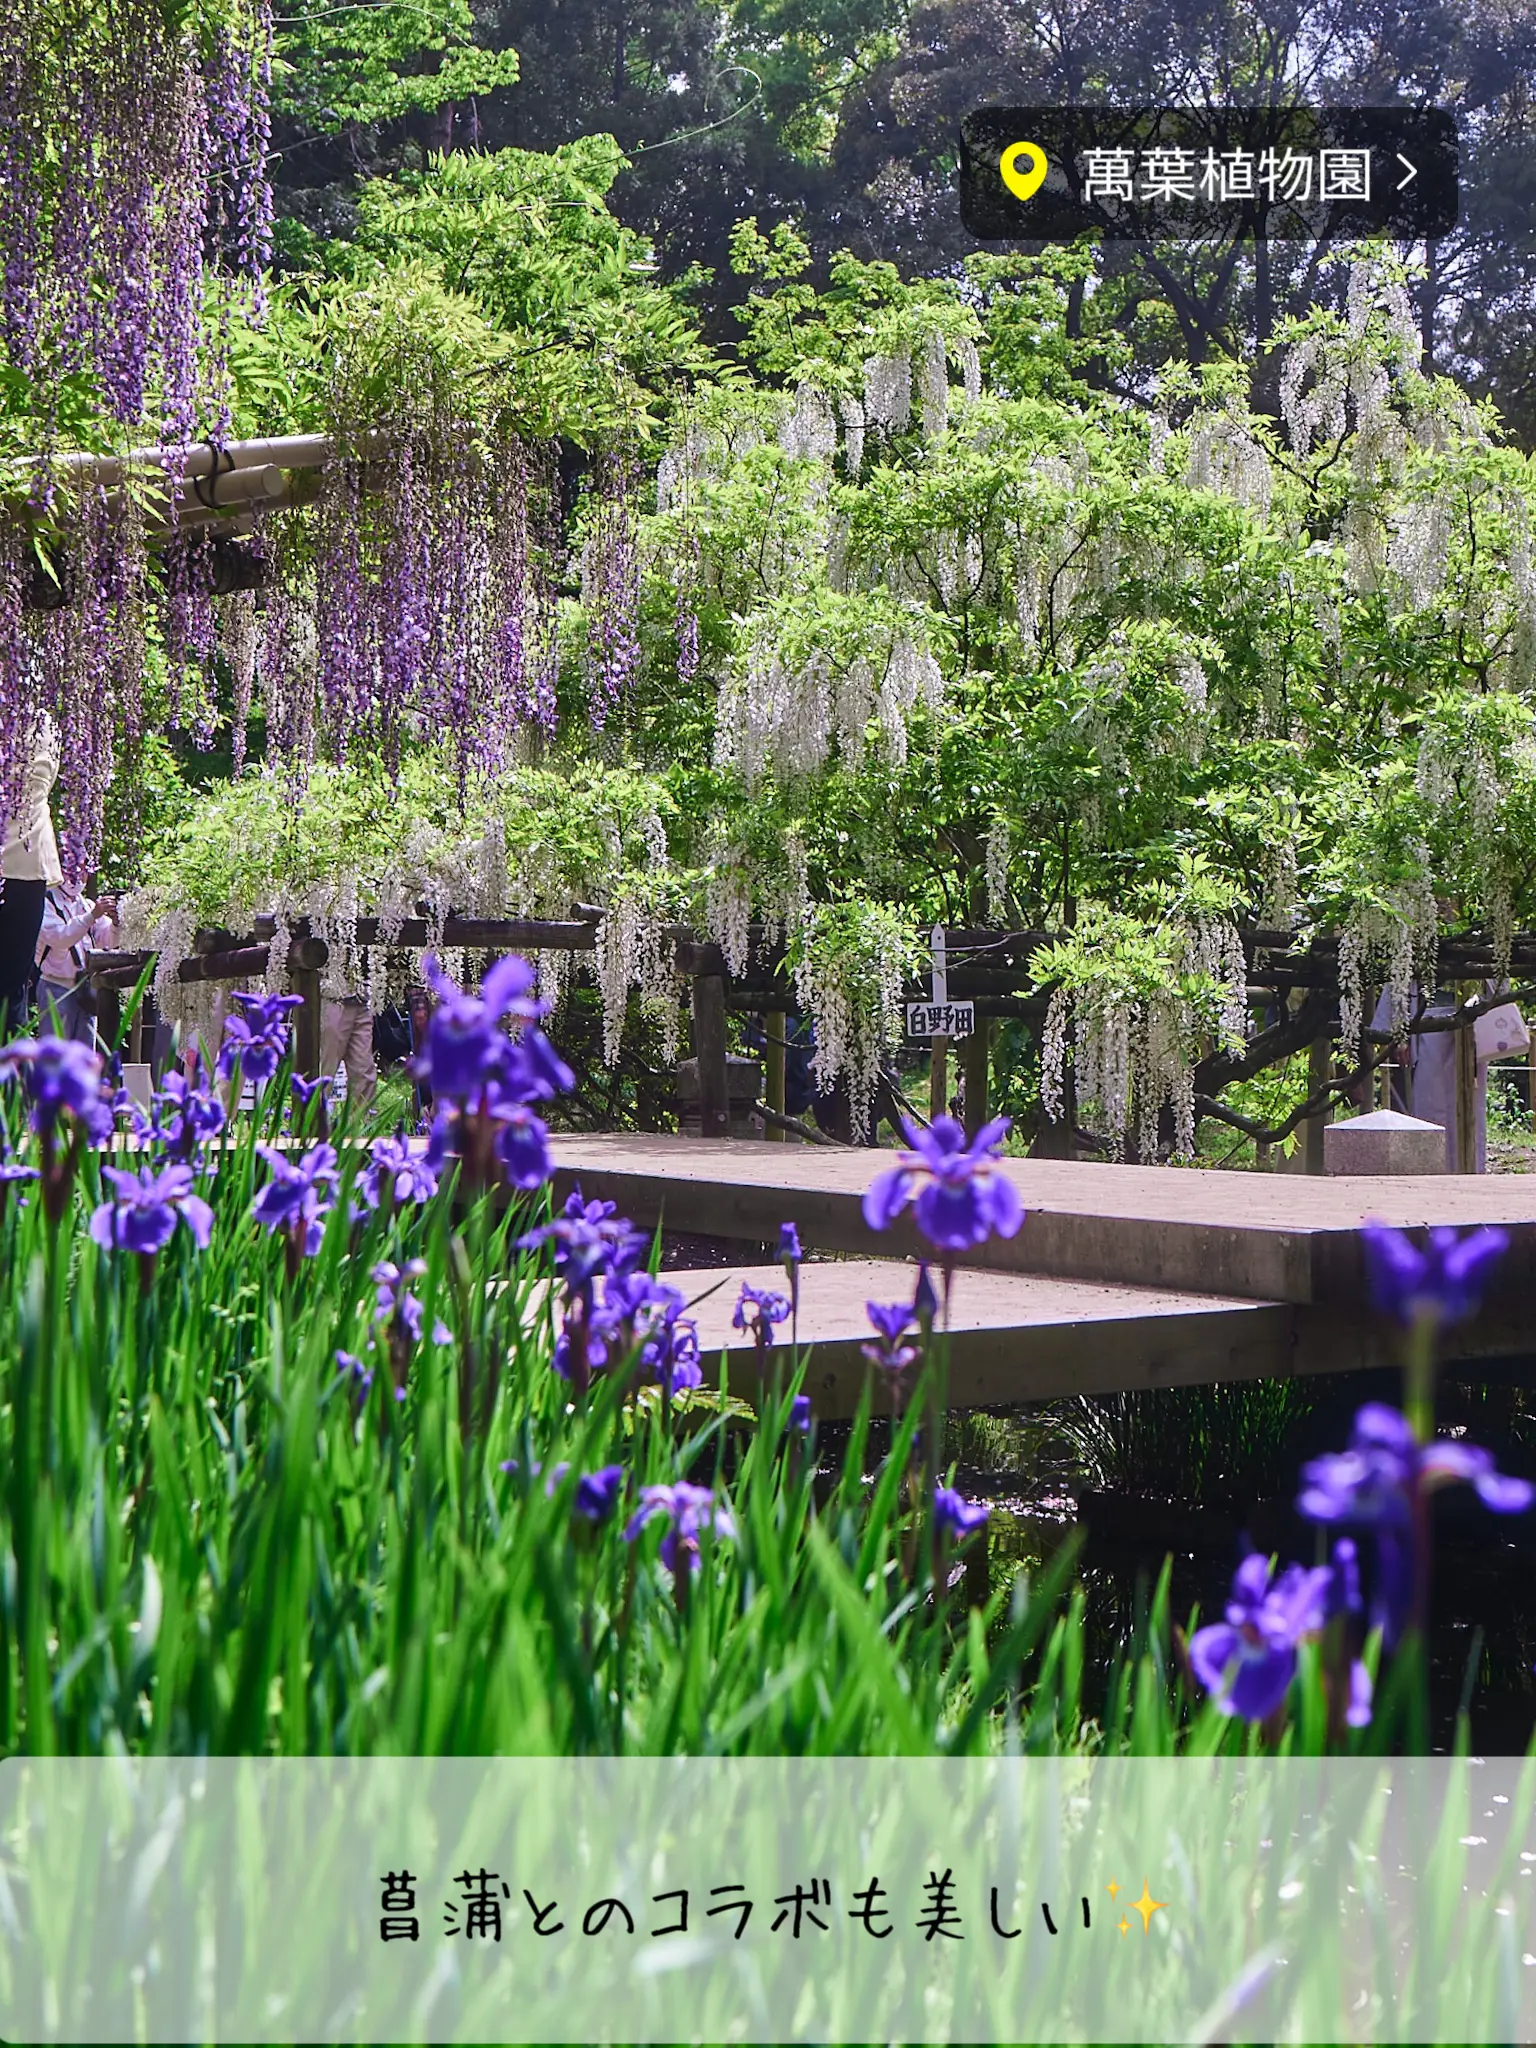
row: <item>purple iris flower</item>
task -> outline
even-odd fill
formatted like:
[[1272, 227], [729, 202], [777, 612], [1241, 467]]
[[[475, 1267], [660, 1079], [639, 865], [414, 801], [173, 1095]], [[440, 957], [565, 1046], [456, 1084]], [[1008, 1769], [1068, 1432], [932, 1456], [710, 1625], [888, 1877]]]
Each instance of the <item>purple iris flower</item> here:
[[1521, 1512], [1530, 1507], [1536, 1491], [1529, 1481], [1497, 1472], [1491, 1452], [1476, 1446], [1442, 1438], [1420, 1446], [1403, 1414], [1383, 1404], [1370, 1403], [1358, 1411], [1349, 1447], [1344, 1452], [1322, 1456], [1303, 1466], [1304, 1489], [1298, 1501], [1299, 1512], [1310, 1519], [1325, 1522], [1350, 1522], [1368, 1526], [1405, 1525], [1411, 1517], [1411, 1493], [1416, 1480], [1431, 1488], [1461, 1481], [1471, 1483], [1486, 1506], [1499, 1513]]
[[[421, 1278], [427, 1271], [426, 1261], [413, 1258], [402, 1268], [389, 1261], [380, 1261], [371, 1268], [370, 1275], [376, 1286], [375, 1323], [392, 1323], [413, 1341], [420, 1341], [425, 1310], [422, 1302], [409, 1291], [409, 1282]], [[451, 1333], [439, 1319], [433, 1326], [433, 1343], [443, 1345], [453, 1342]]]
[[962, 1126], [952, 1117], [941, 1116], [925, 1131], [903, 1116], [902, 1125], [911, 1149], [900, 1155], [900, 1164], [878, 1175], [864, 1195], [863, 1214], [871, 1229], [887, 1230], [910, 1203], [919, 1229], [941, 1253], [951, 1256], [984, 1243], [990, 1236], [1013, 1237], [1024, 1222], [1023, 1204], [1011, 1181], [997, 1168], [996, 1150], [1011, 1127], [1011, 1119], [997, 1118], [983, 1127], [968, 1146]]
[[1347, 1449], [1309, 1461], [1302, 1469], [1303, 1488], [1297, 1503], [1300, 1514], [1316, 1522], [1370, 1529], [1375, 1538], [1379, 1570], [1371, 1621], [1382, 1628], [1389, 1646], [1396, 1642], [1411, 1616], [1414, 1597], [1417, 1531], [1414, 1502], [1419, 1495], [1459, 1481], [1471, 1484], [1487, 1507], [1499, 1513], [1520, 1513], [1531, 1506], [1536, 1490], [1528, 1481], [1498, 1472], [1491, 1453], [1478, 1446], [1441, 1438], [1421, 1445], [1405, 1416], [1385, 1404], [1369, 1403], [1359, 1410]]
[[770, 1342], [773, 1328], [789, 1319], [792, 1313], [792, 1305], [789, 1299], [771, 1290], [759, 1289], [743, 1281], [733, 1315], [733, 1328], [751, 1333], [758, 1350], [765, 1350]]
[[933, 1504], [935, 1523], [939, 1531], [958, 1542], [966, 1539], [986, 1524], [990, 1515], [990, 1508], [984, 1503], [970, 1504], [954, 1488], [938, 1487], [934, 1491]]
[[780, 1261], [783, 1265], [789, 1282], [792, 1316], [798, 1317], [799, 1269], [804, 1257], [796, 1225], [793, 1221], [785, 1221], [780, 1227], [778, 1247]]
[[212, 1212], [207, 1202], [193, 1192], [193, 1170], [186, 1164], [174, 1163], [158, 1169], [148, 1168], [137, 1172], [103, 1166], [102, 1173], [116, 1191], [113, 1199], [97, 1207], [88, 1226], [92, 1240], [104, 1248], [128, 1251], [153, 1258], [170, 1241], [179, 1219], [185, 1222], [199, 1250], [207, 1248], [212, 1230]]
[[644, 1236], [625, 1219], [618, 1217], [615, 1203], [599, 1201], [586, 1203], [578, 1187], [571, 1193], [560, 1216], [520, 1238], [519, 1249], [533, 1249], [549, 1243], [555, 1246], [555, 1267], [569, 1297], [589, 1296], [599, 1275], [629, 1273], [638, 1262], [645, 1245]]
[[921, 1262], [910, 1315], [922, 1326], [930, 1327], [938, 1317], [940, 1305], [938, 1295], [933, 1283], [929, 1267], [926, 1262]]
[[203, 1145], [221, 1132], [227, 1119], [224, 1106], [217, 1096], [200, 1088], [179, 1071], [168, 1072], [153, 1101], [149, 1129], [173, 1158], [189, 1161], [198, 1155]]
[[640, 1497], [641, 1504], [624, 1529], [624, 1540], [632, 1543], [651, 1520], [666, 1516], [671, 1525], [660, 1549], [661, 1560], [675, 1575], [690, 1573], [698, 1559], [700, 1534], [710, 1530], [717, 1537], [734, 1538], [736, 1531], [730, 1512], [723, 1504], [717, 1504], [711, 1490], [680, 1481], [671, 1484], [642, 1487]]
[[333, 1190], [338, 1177], [336, 1151], [324, 1142], [311, 1147], [296, 1163], [264, 1143], [256, 1148], [268, 1166], [271, 1178], [257, 1195], [251, 1213], [267, 1230], [285, 1229], [296, 1242], [302, 1234], [302, 1250], [311, 1257], [319, 1248], [323, 1233], [320, 1220], [333, 1205]]
[[1477, 1313], [1487, 1270], [1508, 1248], [1509, 1238], [1503, 1230], [1484, 1227], [1463, 1234], [1448, 1226], [1431, 1229], [1426, 1247], [1420, 1249], [1406, 1233], [1372, 1221], [1363, 1230], [1377, 1308], [1409, 1327], [1419, 1321], [1446, 1326], [1464, 1321]]
[[1304, 1637], [1321, 1629], [1328, 1617], [1334, 1574], [1330, 1566], [1307, 1569], [1293, 1563], [1277, 1575], [1271, 1559], [1254, 1552], [1237, 1568], [1224, 1622], [1199, 1629], [1189, 1642], [1190, 1666], [1221, 1712], [1255, 1721], [1265, 1720], [1282, 1705], [1297, 1670], [1297, 1647]]
[[546, 1184], [553, 1175], [553, 1162], [549, 1150], [547, 1125], [522, 1103], [508, 1103], [497, 1117], [496, 1149], [510, 1185], [521, 1192], [531, 1192]]
[[413, 1149], [402, 1131], [393, 1136], [375, 1139], [370, 1147], [370, 1161], [359, 1177], [358, 1186], [366, 1206], [371, 1209], [378, 1207], [386, 1187], [396, 1203], [422, 1203], [436, 1196], [439, 1178], [421, 1152]]
[[217, 1064], [218, 1075], [228, 1080], [238, 1061], [243, 1079], [260, 1086], [272, 1079], [288, 1052], [289, 1032], [284, 1020], [287, 1012], [300, 1005], [301, 998], [289, 995], [260, 996], [239, 994], [234, 998], [243, 1008], [226, 1019]]
[[810, 1397], [804, 1394], [793, 1396], [790, 1406], [788, 1425], [790, 1431], [803, 1435], [809, 1435], [812, 1423]]
[[[436, 958], [428, 955], [423, 970], [437, 1000], [428, 1023], [426, 1042], [412, 1067], [417, 1078], [426, 1082], [438, 1100], [463, 1104], [482, 1097], [493, 1086], [519, 1102], [542, 1099], [572, 1086], [574, 1077], [541, 1031], [531, 1028], [549, 1007], [534, 997], [535, 973], [526, 961], [513, 955], [496, 962], [485, 976], [478, 997], [461, 989], [443, 973]], [[526, 1028], [513, 1040], [502, 1027], [508, 1015]]]
[[302, 1111], [317, 1094], [322, 1096], [331, 1087], [331, 1076], [322, 1076], [312, 1080], [294, 1073], [290, 1078], [290, 1086], [297, 1105]]
[[560, 1376], [572, 1380], [616, 1366], [633, 1357], [642, 1378], [662, 1383], [670, 1394], [700, 1386], [703, 1378], [696, 1324], [685, 1316], [686, 1300], [680, 1291], [644, 1272], [612, 1273], [605, 1278], [601, 1300], [594, 1309], [585, 1295], [576, 1295], [555, 1344], [553, 1367]]
[[624, 1467], [615, 1464], [603, 1467], [578, 1479], [574, 1505], [576, 1514], [589, 1523], [598, 1524], [607, 1520], [616, 1509], [624, 1484]]
[[916, 1363], [921, 1354], [918, 1347], [901, 1341], [913, 1323], [913, 1308], [906, 1303], [884, 1304], [869, 1302], [865, 1306], [868, 1319], [876, 1334], [876, 1341], [861, 1346], [863, 1355], [870, 1363], [894, 1377]]
[[110, 1100], [105, 1091], [106, 1075], [103, 1063], [94, 1050], [80, 1042], [47, 1036], [39, 1040], [18, 1040], [0, 1049], [0, 1083], [20, 1078], [32, 1106], [32, 1122], [38, 1133], [53, 1133], [61, 1116], [68, 1113], [94, 1143], [110, 1137], [115, 1121]]

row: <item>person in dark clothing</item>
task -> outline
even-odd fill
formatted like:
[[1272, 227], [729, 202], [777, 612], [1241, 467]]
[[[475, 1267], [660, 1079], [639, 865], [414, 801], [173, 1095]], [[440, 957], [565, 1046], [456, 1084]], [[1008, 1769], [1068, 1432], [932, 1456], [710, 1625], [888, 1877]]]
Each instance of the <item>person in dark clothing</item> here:
[[44, 712], [34, 719], [17, 810], [7, 823], [0, 852], [0, 1039], [19, 1035], [26, 1028], [38, 938], [42, 927], [48, 888], [61, 884], [63, 876], [48, 800], [60, 768], [59, 734], [53, 720]]

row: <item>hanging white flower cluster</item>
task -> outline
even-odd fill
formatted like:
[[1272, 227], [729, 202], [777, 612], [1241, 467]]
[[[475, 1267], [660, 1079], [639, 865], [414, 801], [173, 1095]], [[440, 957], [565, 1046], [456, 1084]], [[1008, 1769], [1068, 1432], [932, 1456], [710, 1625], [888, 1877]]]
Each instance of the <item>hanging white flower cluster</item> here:
[[1411, 500], [1398, 506], [1393, 516], [1387, 559], [1388, 568], [1401, 578], [1413, 608], [1423, 610], [1434, 604], [1444, 586], [1450, 538], [1450, 514], [1443, 499], [1435, 497]]
[[780, 446], [792, 459], [828, 463], [835, 455], [838, 443], [837, 419], [830, 401], [822, 390], [809, 380], [802, 380], [797, 388], [793, 406], [780, 429]]
[[1459, 795], [1469, 812], [1467, 845], [1476, 874], [1493, 951], [1496, 977], [1503, 979], [1509, 972], [1514, 933], [1514, 893], [1519, 877], [1512, 859], [1512, 843], [1500, 823], [1509, 792], [1499, 764], [1478, 732], [1451, 731], [1433, 720], [1425, 725], [1420, 744], [1416, 779], [1419, 792], [1428, 804], [1442, 809]]
[[1364, 1012], [1366, 979], [1381, 977], [1388, 992], [1392, 1029], [1399, 1030], [1408, 1022], [1412, 987], [1432, 988], [1435, 984], [1438, 937], [1438, 909], [1427, 879], [1399, 886], [1386, 892], [1392, 908], [1357, 906], [1339, 933], [1340, 1045], [1350, 1054], [1359, 1045], [1365, 1022]]
[[1065, 1069], [1069, 1032], [1075, 1042], [1074, 1066], [1079, 1113], [1092, 1111], [1121, 1157], [1127, 1157], [1133, 1121], [1141, 1160], [1155, 1160], [1159, 1150], [1159, 1124], [1164, 1107], [1172, 1111], [1174, 1157], [1193, 1157], [1195, 1145], [1194, 1067], [1191, 1046], [1195, 1023], [1188, 1006], [1171, 994], [1142, 1000], [1089, 985], [1074, 992], [1057, 989], [1050, 1001], [1043, 1038], [1040, 1087], [1042, 1104], [1053, 1119], [1060, 1120], [1065, 1104]]
[[696, 484], [719, 472], [721, 452], [719, 436], [706, 429], [698, 421], [690, 421], [681, 436], [659, 459], [656, 480], [656, 508], [658, 513], [665, 513], [686, 502]]
[[886, 436], [906, 431], [911, 417], [912, 382], [910, 355], [905, 350], [894, 354], [871, 357], [864, 364], [863, 410], [866, 426]]
[[1275, 482], [1268, 454], [1254, 434], [1242, 409], [1234, 407], [1202, 412], [1191, 422], [1185, 481], [1190, 488], [1216, 491], [1261, 514], [1269, 510]]
[[1009, 878], [1011, 851], [1011, 834], [1008, 820], [1000, 811], [993, 815], [985, 843], [984, 866], [985, 887], [989, 921], [1001, 925], [1008, 917]]
[[793, 976], [798, 1007], [811, 1020], [815, 1041], [812, 1068], [818, 1091], [830, 1091], [841, 1077], [847, 1080], [854, 1135], [866, 1135], [885, 1049], [900, 1034], [903, 1016], [902, 993], [908, 962], [907, 948], [896, 933], [882, 925], [874, 938], [872, 958], [840, 945], [820, 944], [812, 913]]
[[634, 890], [620, 886], [610, 901], [596, 935], [596, 970], [602, 1006], [604, 1059], [611, 1068], [618, 1060], [631, 988], [658, 1024], [662, 1037], [661, 1056], [667, 1063], [675, 1059], [681, 1034], [680, 987], [673, 946], [668, 937], [669, 918]]
[[1511, 626], [1509, 650], [1504, 665], [1507, 687], [1522, 691], [1536, 679], [1536, 569], [1528, 512], [1523, 498], [1509, 494], [1512, 532], [1508, 563], [1511, 586]]
[[856, 479], [860, 475], [863, 465], [866, 425], [864, 407], [858, 399], [845, 394], [839, 400], [839, 411], [843, 426], [845, 462], [849, 476]]
[[[1305, 459], [1318, 444], [1341, 440], [1346, 429], [1346, 405], [1349, 386], [1347, 365], [1339, 352], [1322, 333], [1305, 334], [1288, 350], [1282, 367], [1279, 392], [1282, 419], [1297, 457]], [[1309, 376], [1316, 380], [1308, 390]]]
[[1225, 1050], [1240, 1051], [1246, 1042], [1248, 1025], [1247, 964], [1240, 933], [1231, 920], [1210, 916], [1196, 916], [1189, 921], [1185, 929], [1181, 967], [1184, 972], [1205, 975], [1218, 984], [1220, 992], [1216, 1017], [1216, 1036]]
[[705, 897], [705, 929], [708, 937], [720, 946], [730, 975], [739, 978], [745, 973], [749, 957], [749, 931], [753, 892], [749, 857], [744, 847], [720, 846], [712, 855]]
[[1264, 869], [1265, 892], [1263, 916], [1267, 928], [1288, 932], [1294, 930], [1299, 906], [1298, 882], [1299, 878], [1298, 851], [1294, 828], [1273, 834], [1266, 842]]
[[743, 658], [727, 678], [718, 698], [714, 760], [718, 768], [737, 770], [750, 785], [770, 772], [783, 776], [811, 775], [821, 769], [830, 757], [834, 741], [849, 763], [857, 766], [864, 756], [867, 726], [877, 718], [887, 756], [898, 765], [907, 758], [907, 723], [919, 703], [933, 710], [942, 699], [945, 677], [929, 650], [901, 632], [888, 645], [877, 682], [871, 657], [857, 654], [834, 674], [830, 657], [814, 648], [795, 664], [785, 660], [776, 642], [773, 620], [763, 615], [755, 621]]
[[922, 433], [925, 439], [932, 440], [943, 434], [948, 426], [949, 396], [947, 347], [943, 334], [935, 330], [928, 333], [923, 344], [919, 383]]

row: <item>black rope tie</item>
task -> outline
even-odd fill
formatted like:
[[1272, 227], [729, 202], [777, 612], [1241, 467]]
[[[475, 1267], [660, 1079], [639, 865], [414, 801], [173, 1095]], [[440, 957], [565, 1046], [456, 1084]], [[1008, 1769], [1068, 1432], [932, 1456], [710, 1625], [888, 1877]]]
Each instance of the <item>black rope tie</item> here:
[[193, 493], [200, 504], [211, 510], [221, 509], [217, 494], [217, 483], [221, 474], [233, 473], [236, 466], [232, 453], [222, 447], [210, 437], [204, 444], [210, 452], [212, 467], [207, 479], [200, 476], [192, 479]]

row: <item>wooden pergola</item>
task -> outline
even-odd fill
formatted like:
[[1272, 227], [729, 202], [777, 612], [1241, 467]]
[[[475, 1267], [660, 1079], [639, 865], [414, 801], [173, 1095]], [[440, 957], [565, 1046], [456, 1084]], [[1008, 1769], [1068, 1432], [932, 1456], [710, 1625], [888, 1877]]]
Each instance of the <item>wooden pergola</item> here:
[[[1320, 1151], [1323, 1120], [1332, 1108], [1358, 1094], [1404, 1034], [1368, 1030], [1344, 1055], [1358, 1062], [1342, 1077], [1330, 1073], [1339, 989], [1337, 941], [1322, 938], [1300, 947], [1288, 932], [1256, 928], [1243, 933], [1250, 1005], [1274, 1014], [1239, 1053], [1212, 1050], [1196, 1069], [1196, 1107], [1264, 1141], [1275, 1142], [1303, 1123]], [[785, 1115], [787, 1016], [796, 1008], [795, 987], [781, 954], [761, 925], [749, 928], [749, 958], [744, 974], [733, 978], [719, 946], [679, 924], [666, 932], [678, 973], [688, 981], [702, 1136], [724, 1139], [733, 1125], [727, 1014], [759, 1014], [766, 1020], [767, 1058], [762, 1098], [751, 1103], [772, 1136], [815, 1135]], [[1060, 935], [1044, 931], [955, 927], [945, 932], [949, 998], [974, 1004], [979, 1029], [959, 1047], [966, 1077], [967, 1123], [977, 1127], [987, 1116], [989, 1037], [995, 1019], [1043, 1022], [1049, 999], [1033, 985], [1034, 955]], [[553, 951], [595, 953], [603, 910], [579, 904], [565, 920], [448, 918], [436, 926], [424, 913], [388, 930], [376, 916], [357, 919], [353, 944], [414, 950], [432, 946], [492, 954]], [[1477, 935], [1441, 944], [1438, 975], [1462, 991], [1462, 1003], [1449, 1018], [1417, 1015], [1406, 1033], [1459, 1032], [1464, 1065], [1473, 1055], [1470, 1028], [1480, 1014], [1502, 1003], [1536, 997], [1536, 934], [1521, 934], [1514, 941], [1510, 969], [1521, 986], [1489, 997], [1482, 990], [1497, 972], [1491, 943]], [[248, 982], [269, 975], [275, 923], [259, 917], [250, 933], [201, 929], [175, 973], [180, 984]], [[1312, 1058], [1308, 1098], [1281, 1127], [1267, 1132], [1215, 1099], [1220, 1090], [1304, 1049]], [[285, 972], [300, 1001], [295, 1050], [300, 1071], [313, 1078], [320, 1068], [322, 977], [330, 956], [328, 943], [302, 919], [290, 928]], [[87, 969], [108, 1010], [141, 981], [156, 957], [148, 952], [90, 954]], [[925, 1001], [927, 989], [915, 982], [902, 993], [909, 1002]], [[934, 1045], [935, 1069], [942, 1069], [948, 1046]]]

